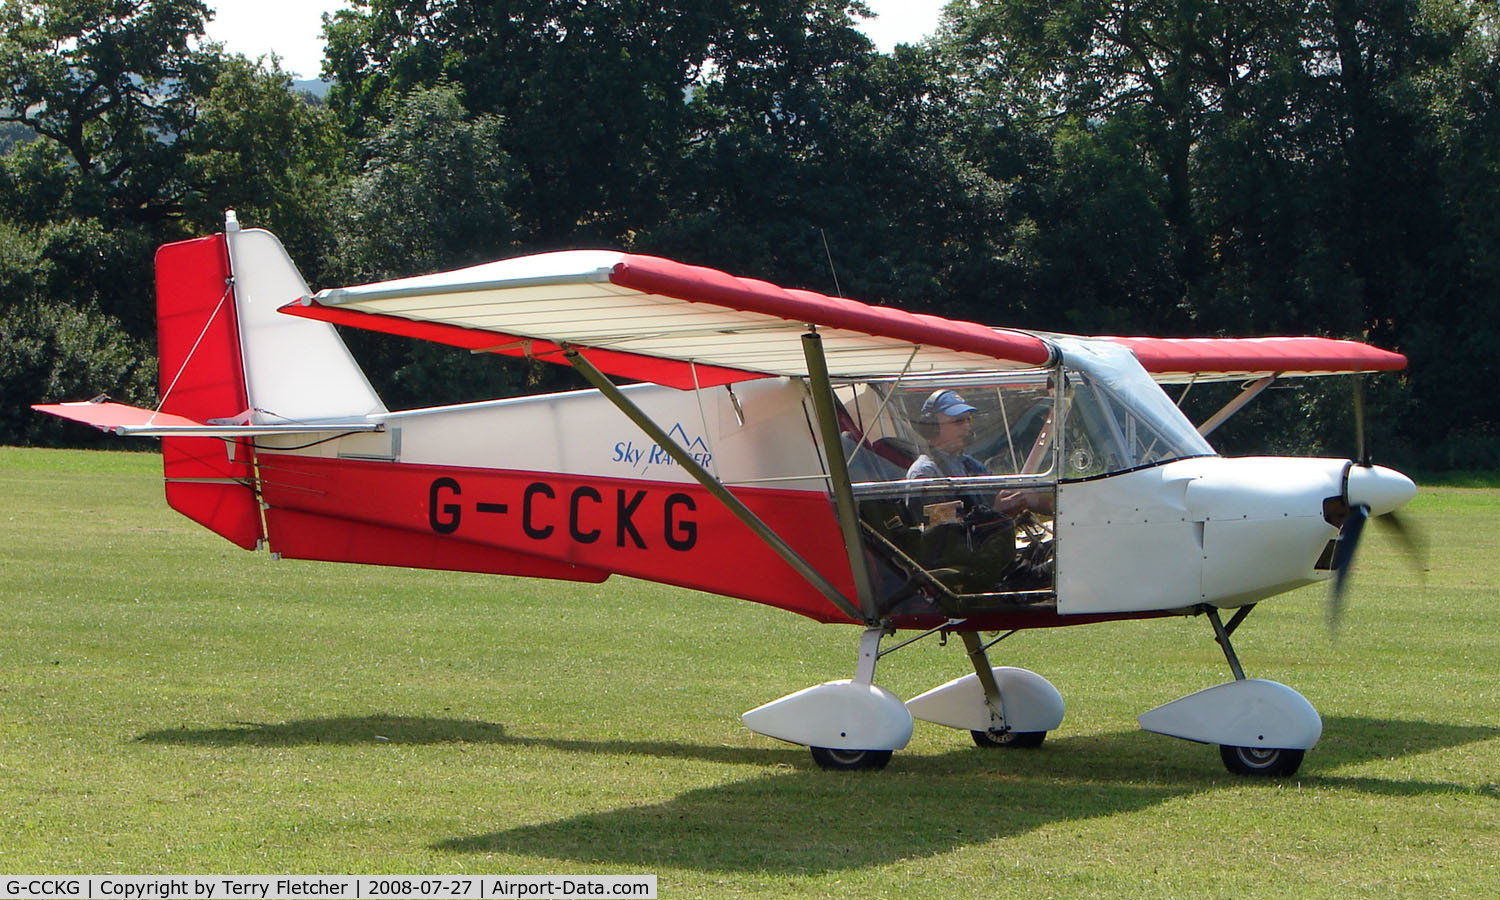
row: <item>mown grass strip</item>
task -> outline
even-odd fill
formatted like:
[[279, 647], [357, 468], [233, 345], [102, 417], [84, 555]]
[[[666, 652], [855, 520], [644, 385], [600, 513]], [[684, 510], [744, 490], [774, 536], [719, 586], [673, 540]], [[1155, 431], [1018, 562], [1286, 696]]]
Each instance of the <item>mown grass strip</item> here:
[[[840, 774], [816, 770], [805, 751], [752, 735], [736, 722], [738, 713], [793, 690], [852, 672], [857, 630], [818, 625], [759, 606], [623, 579], [588, 585], [272, 560], [234, 548], [165, 509], [154, 455], [0, 450], [0, 839], [0, 871], [34, 873], [657, 873], [663, 897], [1245, 897], [1444, 897], [1500, 894], [1500, 634], [1494, 610], [1500, 582], [1500, 498], [1492, 490], [1424, 488], [1408, 515], [1427, 543], [1427, 572], [1416, 572], [1378, 529], [1362, 553], [1342, 634], [1329, 640], [1316, 587], [1262, 605], [1235, 637], [1249, 674], [1295, 685], [1323, 712], [1326, 733], [1294, 781], [1252, 782], [1225, 774], [1213, 749], [1139, 732], [1136, 713], [1229, 676], [1204, 621], [1182, 619], [1024, 633], [1001, 645], [996, 661], [1040, 670], [1062, 689], [1070, 708], [1063, 726], [1038, 752], [979, 752], [960, 734], [925, 724], [885, 772]], [[964, 673], [960, 650], [926, 641], [883, 661], [879, 681], [903, 697]]]

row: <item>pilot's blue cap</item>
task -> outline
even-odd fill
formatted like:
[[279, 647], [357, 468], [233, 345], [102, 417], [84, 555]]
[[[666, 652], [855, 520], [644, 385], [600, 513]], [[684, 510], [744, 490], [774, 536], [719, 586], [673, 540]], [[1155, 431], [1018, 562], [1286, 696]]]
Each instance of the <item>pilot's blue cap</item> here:
[[922, 407], [922, 415], [924, 419], [933, 420], [939, 414], [951, 418], [956, 418], [976, 412], [976, 408], [966, 403], [962, 397], [956, 391], [949, 389], [942, 389], [932, 393], [925, 401]]

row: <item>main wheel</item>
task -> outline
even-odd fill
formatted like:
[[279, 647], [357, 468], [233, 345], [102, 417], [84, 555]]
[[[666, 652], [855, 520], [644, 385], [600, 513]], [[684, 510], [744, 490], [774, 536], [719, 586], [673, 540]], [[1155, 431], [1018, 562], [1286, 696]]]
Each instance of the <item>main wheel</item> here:
[[986, 731], [971, 730], [971, 736], [976, 746], [983, 748], [1036, 748], [1042, 744], [1047, 734], [1045, 731], [1035, 732], [1021, 732], [1009, 731], [997, 736], [993, 735]]
[[1254, 748], [1220, 745], [1221, 758], [1227, 770], [1235, 775], [1269, 777], [1289, 777], [1297, 772], [1306, 752], [1300, 749]]
[[810, 751], [815, 762], [824, 769], [837, 770], [876, 770], [883, 769], [891, 759], [893, 751], [887, 750], [852, 750], [811, 747]]

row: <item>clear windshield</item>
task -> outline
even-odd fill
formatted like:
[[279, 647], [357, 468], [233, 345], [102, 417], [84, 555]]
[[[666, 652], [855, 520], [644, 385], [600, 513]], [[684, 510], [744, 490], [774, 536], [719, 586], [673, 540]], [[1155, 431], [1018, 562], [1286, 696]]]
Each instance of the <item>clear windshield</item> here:
[[1061, 477], [1067, 479], [1095, 477], [1191, 456], [1214, 455], [1215, 451], [1126, 348], [1110, 342], [1060, 338], [1053, 341], [1062, 350], [1066, 372], [1064, 454]]
[[882, 615], [919, 618], [965, 616], [981, 610], [1028, 608], [1052, 602], [1054, 517], [1057, 471], [1056, 410], [1062, 395], [1057, 368], [843, 385], [836, 390], [842, 409], [840, 424], [878, 607]]
[[850, 463], [851, 480], [857, 483], [888, 482], [922, 478], [1001, 478], [1019, 476], [1049, 476], [1055, 472], [1050, 426], [1056, 399], [1055, 374], [1044, 369], [1024, 372], [940, 379], [912, 379], [901, 384], [881, 383], [850, 385], [838, 390], [850, 420], [845, 423], [846, 457]]

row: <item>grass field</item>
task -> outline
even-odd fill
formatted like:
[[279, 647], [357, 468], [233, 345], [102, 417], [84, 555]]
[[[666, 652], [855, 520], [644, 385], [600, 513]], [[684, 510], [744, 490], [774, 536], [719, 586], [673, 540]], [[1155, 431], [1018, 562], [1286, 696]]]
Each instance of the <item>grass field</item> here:
[[[1371, 529], [1339, 639], [1325, 634], [1319, 588], [1265, 603], [1235, 636], [1248, 673], [1296, 686], [1324, 715], [1324, 738], [1292, 781], [1244, 780], [1225, 773], [1214, 749], [1139, 732], [1136, 713], [1230, 676], [1203, 620], [1178, 619], [1023, 633], [997, 647], [995, 662], [1035, 668], [1059, 686], [1070, 705], [1065, 723], [1038, 751], [977, 751], [965, 735], [920, 723], [911, 745], [880, 773], [823, 773], [804, 751], [753, 735], [737, 723], [738, 713], [798, 688], [852, 674], [858, 633], [745, 603], [618, 578], [597, 586], [285, 561], [240, 551], [165, 508], [156, 455], [0, 449], [0, 872], [19, 874], [657, 874], [661, 897], [1497, 897], [1500, 885], [1500, 491], [1425, 488], [1408, 509], [1428, 543], [1427, 573], [1416, 573], [1379, 530]], [[966, 672], [959, 649], [927, 641], [883, 660], [878, 681], [904, 697]]]

